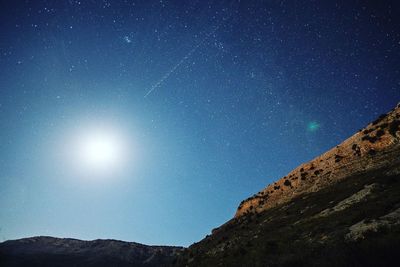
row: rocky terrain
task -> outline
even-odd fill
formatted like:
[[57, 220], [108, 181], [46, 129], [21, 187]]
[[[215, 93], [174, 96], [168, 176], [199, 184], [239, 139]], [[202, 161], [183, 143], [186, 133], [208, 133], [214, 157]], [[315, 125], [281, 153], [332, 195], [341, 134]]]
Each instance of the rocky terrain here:
[[376, 120], [360, 131], [337, 146], [311, 161], [301, 165], [292, 171], [287, 175], [241, 203], [236, 213], [235, 218], [250, 212], [260, 212], [267, 209], [290, 201], [297, 196], [307, 193], [319, 191], [327, 186], [352, 175], [364, 173], [377, 170], [383, 167], [393, 166], [399, 163], [399, 139], [397, 134], [400, 127], [400, 103], [396, 108], [387, 114], [382, 115]]
[[38, 237], [4, 242], [0, 244], [0, 266], [298, 266], [398, 266], [397, 256], [400, 251], [400, 104], [395, 109], [381, 116], [351, 137], [322, 155], [298, 167], [287, 175], [241, 203], [238, 208], [234, 218], [212, 231], [211, 235], [185, 249], [177, 247], [146, 246], [141, 244], [110, 240], [83, 241], [72, 239], [60, 239], [48, 237]]
[[148, 246], [136, 243], [113, 240], [102, 240], [84, 241], [75, 239], [47, 237], [33, 237], [17, 240], [7, 241], [0, 244], [0, 266], [6, 266], [55, 267], [80, 266], [84, 267], [99, 266], [118, 266], [122, 267], [127, 266], [165, 266], [170, 264], [170, 263], [182, 249], [181, 247], [159, 246]]
[[398, 266], [397, 255], [400, 249], [400, 105], [382, 116], [339, 145], [313, 160], [298, 167], [287, 175], [241, 203], [233, 219], [213, 230], [211, 235], [189, 247], [174, 262], [176, 266]]
[[232, 220], [214, 230], [211, 235], [189, 247], [175, 262], [175, 266], [339, 266], [398, 266], [397, 256], [400, 249], [400, 174], [390, 174], [391, 170], [388, 169], [349, 177], [319, 191], [295, 197], [291, 202], [274, 207], [260, 213], [248, 213]]

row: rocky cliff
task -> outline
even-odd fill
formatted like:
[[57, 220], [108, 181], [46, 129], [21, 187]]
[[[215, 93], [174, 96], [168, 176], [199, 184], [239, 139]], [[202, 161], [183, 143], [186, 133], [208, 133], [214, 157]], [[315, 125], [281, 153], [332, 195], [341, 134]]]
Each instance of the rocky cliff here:
[[382, 116], [339, 145], [309, 162], [301, 165], [287, 175], [241, 203], [234, 218], [212, 231], [211, 235], [185, 249], [173, 263], [177, 266], [261, 266], [285, 267], [295, 266], [299, 267], [322, 266], [338, 267], [349, 266], [399, 266], [397, 257], [400, 247], [400, 104], [395, 109]]
[[340, 144], [330, 150], [307, 163], [301, 165], [279, 180], [269, 185], [264, 189], [241, 203], [238, 208], [235, 217], [238, 217], [251, 212], [260, 212], [270, 208], [290, 201], [295, 197], [305, 193], [315, 192], [320, 190], [349, 176], [372, 171], [386, 167], [396, 166], [400, 166], [400, 144], [399, 140], [400, 134], [400, 103], [397, 107], [388, 113], [382, 115], [376, 120]]

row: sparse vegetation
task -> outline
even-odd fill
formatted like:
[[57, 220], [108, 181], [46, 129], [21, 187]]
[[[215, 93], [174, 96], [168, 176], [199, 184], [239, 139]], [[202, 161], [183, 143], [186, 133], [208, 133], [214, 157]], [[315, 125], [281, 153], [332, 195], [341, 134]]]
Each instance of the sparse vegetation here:
[[371, 129], [365, 129], [363, 132], [364, 135], [368, 135], [370, 133], [374, 131], [374, 128], [369, 128]]
[[387, 128], [389, 124], [386, 122], [381, 124], [378, 126], [380, 129], [386, 129]]
[[356, 144], [353, 144], [352, 147], [352, 149], [354, 153], [353, 155], [360, 156], [361, 156], [361, 151], [360, 147]]
[[380, 139], [379, 137], [375, 136], [366, 135], [364, 136], [363, 136], [361, 140], [364, 141], [366, 140], [370, 142], [370, 143], [374, 143]]
[[377, 138], [378, 136], [378, 138], [384, 135], [385, 134], [384, 130], [380, 129], [378, 131], [377, 129], [376, 136]]
[[396, 136], [397, 131], [399, 131], [400, 124], [400, 120], [395, 120], [391, 122], [389, 126], [389, 132], [393, 137], [397, 137]]
[[336, 154], [335, 157], [335, 161], [336, 163], [341, 161], [344, 157]]
[[[378, 233], [369, 233], [368, 238], [354, 242], [346, 240], [345, 236], [350, 226], [362, 220], [372, 220], [390, 212], [400, 203], [400, 176], [384, 176], [379, 172], [350, 177], [334, 185], [314, 193], [308, 194], [307, 197], [301, 196], [293, 200], [291, 205], [281, 205], [258, 214], [250, 214], [230, 221], [219, 230], [209, 242], [200, 242], [190, 247], [177, 261], [177, 266], [287, 266], [327, 266], [331, 267], [348, 266], [349, 262], [354, 266], [396, 266], [393, 261], [397, 264], [396, 256], [400, 245], [400, 227], [392, 228], [388, 231], [382, 228]], [[359, 191], [366, 185], [378, 182], [379, 186], [361, 203], [356, 203], [347, 209], [323, 218], [312, 219], [313, 215], [333, 206], [337, 203]], [[226, 237], [217, 244], [218, 236]], [[193, 256], [189, 257], [188, 251], [193, 251]]]
[[291, 186], [291, 182], [289, 180], [285, 180], [284, 183], [285, 186]]
[[382, 120], [386, 118], [387, 114], [381, 114], [376, 120], [372, 122], [372, 125], [375, 125], [382, 121]]

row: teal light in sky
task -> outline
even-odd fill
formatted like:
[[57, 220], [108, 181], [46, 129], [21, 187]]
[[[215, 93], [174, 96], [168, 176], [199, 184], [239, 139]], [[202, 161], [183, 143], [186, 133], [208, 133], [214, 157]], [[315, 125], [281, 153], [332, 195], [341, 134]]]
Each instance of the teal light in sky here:
[[319, 123], [315, 121], [310, 121], [312, 122], [309, 122], [307, 126], [307, 130], [310, 132], [314, 132], [318, 130], [320, 128], [320, 124]]

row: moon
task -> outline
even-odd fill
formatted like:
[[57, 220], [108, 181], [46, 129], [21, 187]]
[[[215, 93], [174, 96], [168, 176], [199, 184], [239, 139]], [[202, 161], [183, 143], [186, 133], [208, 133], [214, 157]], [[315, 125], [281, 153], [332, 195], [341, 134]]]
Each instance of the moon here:
[[113, 134], [109, 132], [101, 131], [96, 132], [90, 132], [81, 137], [78, 146], [80, 160], [82, 164], [92, 169], [104, 169], [104, 170], [115, 167], [121, 161], [122, 151], [122, 145], [119, 139]]
[[67, 147], [70, 156], [69, 160], [72, 164], [74, 166], [75, 172], [85, 176], [92, 177], [115, 176], [125, 168], [130, 159], [131, 149], [129, 139], [122, 131], [115, 127], [101, 125], [103, 126], [86, 126], [73, 134], [72, 142]]

